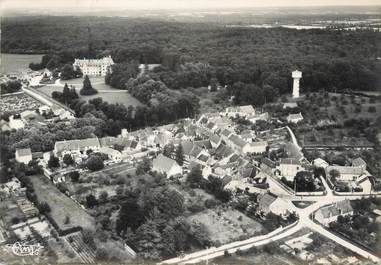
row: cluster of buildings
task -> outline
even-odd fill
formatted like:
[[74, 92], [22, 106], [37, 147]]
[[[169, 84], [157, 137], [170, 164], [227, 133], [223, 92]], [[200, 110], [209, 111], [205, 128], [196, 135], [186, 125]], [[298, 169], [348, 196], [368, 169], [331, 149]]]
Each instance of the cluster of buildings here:
[[34, 124], [45, 125], [49, 122], [62, 121], [68, 120], [75, 119], [74, 115], [69, 111], [54, 105], [50, 107], [46, 105], [42, 105], [35, 110], [24, 110], [18, 114], [14, 114], [8, 117], [10, 121], [0, 120], [0, 127], [2, 132], [13, 130], [17, 130], [22, 129], [29, 124]]
[[33, 236], [31, 230], [33, 229], [41, 234], [48, 236], [49, 234], [49, 230], [47, 222], [39, 219], [39, 210], [26, 198], [26, 188], [21, 186], [20, 180], [13, 178], [11, 180], [0, 185], [0, 244], [8, 238], [15, 236], [20, 240], [25, 240]]

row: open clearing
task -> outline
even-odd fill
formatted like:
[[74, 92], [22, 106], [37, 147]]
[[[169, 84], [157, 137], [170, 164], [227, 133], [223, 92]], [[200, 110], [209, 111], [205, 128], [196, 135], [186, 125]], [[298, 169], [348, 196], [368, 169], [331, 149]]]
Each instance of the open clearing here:
[[59, 84], [50, 85], [46, 85], [42, 87], [38, 88], [38, 90], [47, 95], [51, 97], [52, 92], [57, 91], [62, 92], [64, 84], [73, 85], [76, 89], [78, 94], [82, 99], [87, 100], [100, 97], [105, 101], [109, 103], [117, 103], [122, 104], [126, 106], [140, 106], [143, 104], [126, 91], [124, 90], [115, 89], [104, 83], [104, 77], [89, 77], [93, 87], [98, 90], [98, 94], [87, 96], [83, 96], [79, 95], [79, 91], [82, 87], [83, 83], [83, 78], [78, 78], [70, 80], [63, 80], [59, 82]]
[[[92, 229], [94, 226], [94, 219], [83, 209], [71, 199], [62, 193], [55, 187], [53, 183], [48, 180], [45, 176], [39, 175], [35, 175], [29, 177], [33, 185], [36, 194], [39, 201], [48, 203], [51, 209], [50, 215], [56, 222], [59, 227], [63, 230], [73, 227], [80, 226], [84, 228]], [[66, 215], [70, 217], [70, 221], [68, 224], [64, 224]]]

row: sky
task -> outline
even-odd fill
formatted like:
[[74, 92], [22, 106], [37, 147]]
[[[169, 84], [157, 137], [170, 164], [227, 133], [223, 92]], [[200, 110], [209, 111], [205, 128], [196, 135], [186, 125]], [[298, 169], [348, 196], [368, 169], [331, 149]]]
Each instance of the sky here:
[[95, 8], [114, 9], [122, 8], [135, 9], [205, 9], [242, 8], [247, 7], [292, 7], [299, 6], [303, 7], [308, 6], [339, 6], [344, 5], [348, 6], [353, 5], [359, 6], [366, 5], [381, 5], [381, 0], [270, 0], [272, 1], [266, 0], [0, 0], [0, 7], [3, 11], [9, 9], [53, 9], [57, 10], [62, 9], [80, 8], [87, 9]]

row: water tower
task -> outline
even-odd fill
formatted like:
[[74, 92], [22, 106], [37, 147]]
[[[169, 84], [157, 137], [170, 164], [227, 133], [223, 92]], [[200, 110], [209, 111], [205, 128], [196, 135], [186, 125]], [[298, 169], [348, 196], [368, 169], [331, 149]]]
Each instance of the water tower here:
[[300, 80], [302, 77], [302, 72], [297, 70], [296, 70], [292, 72], [293, 84], [293, 98], [299, 98], [300, 95], [299, 90], [299, 86]]

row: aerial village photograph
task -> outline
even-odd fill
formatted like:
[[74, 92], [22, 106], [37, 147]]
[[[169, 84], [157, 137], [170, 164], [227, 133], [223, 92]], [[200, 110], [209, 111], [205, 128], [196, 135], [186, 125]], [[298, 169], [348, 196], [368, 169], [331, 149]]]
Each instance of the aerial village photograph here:
[[0, 109], [0, 265], [114, 264], [165, 265], [175, 264], [254, 265], [381, 265], [381, 0], [123, 0], [1, 0]]

